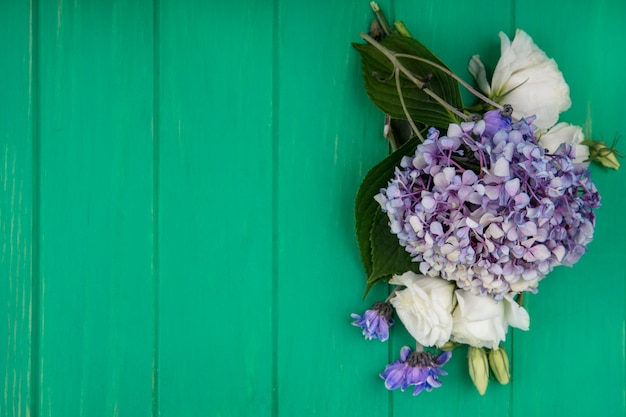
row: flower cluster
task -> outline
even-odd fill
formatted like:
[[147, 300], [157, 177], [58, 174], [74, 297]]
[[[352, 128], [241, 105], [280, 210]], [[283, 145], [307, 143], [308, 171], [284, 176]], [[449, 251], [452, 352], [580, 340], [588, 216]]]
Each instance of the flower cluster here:
[[351, 317], [356, 319], [353, 323], [353, 325], [363, 328], [363, 335], [367, 340], [378, 339], [385, 342], [389, 336], [389, 327], [393, 325], [393, 310], [389, 303], [383, 303], [379, 302], [374, 304], [372, 308], [368, 310], [361, 316], [357, 314], [352, 314]]
[[389, 300], [407, 330], [420, 345], [441, 347], [450, 341], [480, 347], [497, 348], [500, 342], [504, 341], [509, 325], [526, 331], [529, 327], [529, 316], [525, 309], [521, 307], [510, 297], [498, 301], [490, 297], [480, 296], [462, 289], [457, 289], [453, 283], [438, 277], [419, 275], [409, 271], [401, 275], [394, 276], [389, 283], [398, 286]]
[[438, 377], [448, 374], [440, 368], [451, 358], [451, 352], [444, 352], [437, 356], [425, 351], [412, 351], [408, 346], [404, 346], [401, 350], [401, 358], [387, 366], [380, 376], [385, 380], [385, 386], [391, 390], [399, 388], [403, 391], [410, 386], [416, 386], [412, 395], [416, 395], [424, 390], [429, 391], [442, 385]]
[[[369, 46], [357, 49], [362, 53], [367, 92], [374, 103], [388, 114], [384, 133], [394, 148], [398, 147], [391, 119], [405, 118], [415, 146], [405, 146], [369, 172], [357, 197], [357, 235], [369, 285], [386, 280], [395, 287], [385, 302], [376, 304], [362, 315], [351, 315], [366, 339], [388, 340], [394, 312], [416, 342], [416, 349], [402, 348], [399, 359], [387, 366], [381, 374], [388, 389], [415, 387], [413, 395], [441, 386], [440, 376], [447, 374], [441, 369], [457, 345], [467, 345], [469, 374], [480, 395], [485, 393], [491, 373], [501, 385], [510, 382], [509, 363], [503, 344], [510, 327], [528, 331], [531, 319], [523, 306], [523, 292], [536, 292], [539, 283], [558, 265], [572, 266], [582, 257], [593, 238], [596, 218], [594, 210], [600, 205], [600, 197], [588, 168], [590, 160], [617, 170], [616, 147], [585, 139], [580, 127], [559, 121], [560, 114], [571, 106], [569, 88], [555, 61], [547, 57], [525, 32], [518, 30], [513, 41], [501, 33], [501, 57], [489, 84], [484, 66], [477, 55], [470, 60], [469, 69], [482, 93], [461, 81], [420, 48], [404, 39], [409, 33], [396, 23], [400, 34], [391, 34], [389, 44], [362, 33]], [[482, 102], [469, 107], [457, 108], [461, 100], [457, 80]], [[403, 94], [403, 80], [418, 87], [406, 93], [410, 99], [422, 105], [408, 108]], [[383, 66], [380, 59], [385, 56], [392, 75], [382, 78], [377, 75]], [[440, 84], [441, 98], [428, 87], [435, 77]], [[384, 18], [378, 18], [384, 34], [392, 33]], [[398, 242], [390, 244], [387, 226]], [[429, 127], [426, 132], [418, 128], [419, 123]], [[443, 112], [452, 116], [441, 121]], [[381, 14], [373, 2], [377, 16]]]
[[[507, 295], [536, 288], [539, 281], [557, 265], [573, 265], [586, 250], [586, 245], [592, 240], [595, 221], [594, 209], [599, 206], [599, 195], [585, 167], [574, 162], [573, 148], [565, 143], [553, 153], [547, 153], [534, 138], [531, 119], [513, 123], [510, 117], [502, 116], [499, 110], [491, 110], [481, 121], [450, 125], [446, 135], [442, 137], [437, 129], [431, 128], [426, 140], [417, 147], [414, 155], [403, 158], [395, 176], [376, 198], [390, 219], [391, 230], [416, 262], [420, 262], [420, 270], [423, 274], [455, 281], [457, 286], [478, 295], [491, 295], [498, 301]], [[479, 166], [475, 173], [471, 166]]]

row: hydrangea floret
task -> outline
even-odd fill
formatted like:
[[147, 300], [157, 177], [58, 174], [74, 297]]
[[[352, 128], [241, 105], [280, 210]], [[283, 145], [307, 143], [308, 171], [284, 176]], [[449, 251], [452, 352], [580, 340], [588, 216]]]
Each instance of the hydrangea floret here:
[[[504, 296], [523, 291], [534, 291], [539, 281], [557, 265], [573, 265], [585, 252], [588, 243], [592, 240], [595, 222], [594, 209], [599, 206], [600, 197], [586, 167], [574, 163], [573, 148], [565, 143], [553, 153], [548, 153], [537, 142], [533, 134], [532, 118], [515, 122], [497, 110], [491, 110], [479, 121], [451, 125], [444, 136], [436, 128], [431, 128], [425, 141], [417, 147], [414, 155], [403, 158], [388, 186], [375, 197], [389, 218], [391, 230], [415, 262], [419, 262], [423, 274], [456, 282], [457, 286], [478, 295], [489, 295], [500, 301]], [[465, 167], [454, 158], [466, 160]], [[470, 165], [478, 165], [477, 171], [470, 169]]]

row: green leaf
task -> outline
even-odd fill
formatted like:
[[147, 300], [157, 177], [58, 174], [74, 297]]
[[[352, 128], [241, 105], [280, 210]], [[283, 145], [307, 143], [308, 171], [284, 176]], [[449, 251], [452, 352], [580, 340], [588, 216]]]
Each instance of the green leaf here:
[[[372, 45], [366, 44], [353, 44], [362, 57], [362, 68], [366, 91], [373, 103], [392, 118], [408, 119], [401, 104], [393, 74], [394, 66], [385, 55]], [[400, 74], [400, 85], [402, 93], [409, 115], [414, 121], [430, 126], [446, 129], [450, 123], [460, 123], [459, 117], [435, 101], [409, 80], [405, 75]], [[399, 61], [412, 73], [420, 79], [426, 79], [432, 73], [432, 78], [428, 84], [429, 89], [455, 108], [462, 109], [463, 105], [459, 85], [456, 80], [441, 70], [423, 62], [398, 56]], [[426, 59], [446, 68], [445, 64], [423, 45], [413, 38], [407, 38], [396, 34], [388, 37], [381, 41], [382, 45], [393, 52], [411, 55]]]
[[[374, 284], [389, 279], [392, 274], [402, 273], [413, 269], [418, 265], [411, 262], [409, 254], [400, 246], [396, 236], [389, 231], [387, 215], [383, 214], [378, 203], [374, 200], [374, 196], [379, 193], [381, 188], [386, 187], [400, 161], [403, 156], [413, 154], [419, 142], [419, 138], [413, 138], [400, 148], [387, 157], [371, 169], [366, 175], [359, 189], [355, 202], [356, 232], [362, 262], [368, 277], [368, 283], [366, 294]], [[383, 258], [390, 255], [386, 252], [391, 249], [401, 251], [393, 256], [394, 262], [398, 262], [399, 268], [391, 268]], [[380, 231], [386, 229], [386, 234]], [[408, 268], [403, 271], [399, 270], [403, 268]], [[384, 248], [389, 245], [389, 249]]]
[[419, 263], [413, 262], [409, 254], [399, 243], [397, 236], [391, 233], [389, 226], [388, 216], [379, 209], [376, 214], [373, 222], [370, 236], [372, 248], [372, 270], [367, 279], [367, 284], [365, 295], [376, 283], [388, 281], [394, 275], [402, 274], [408, 271], [419, 273]]

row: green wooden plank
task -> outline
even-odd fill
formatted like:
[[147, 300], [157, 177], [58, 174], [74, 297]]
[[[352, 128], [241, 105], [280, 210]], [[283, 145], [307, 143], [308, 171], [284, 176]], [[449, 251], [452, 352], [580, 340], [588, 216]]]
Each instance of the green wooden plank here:
[[[368, 30], [373, 15], [367, 2], [349, 1], [334, 4], [280, 1], [279, 6], [279, 104], [277, 207], [278, 235], [278, 336], [277, 357], [279, 416], [325, 416], [386, 415], [388, 411], [388, 395], [378, 374], [386, 365], [389, 345], [378, 341], [364, 341], [358, 328], [351, 326], [350, 312], [360, 313], [379, 298], [385, 298], [385, 287], [375, 288], [364, 303], [365, 273], [361, 266], [354, 228], [354, 201], [359, 183], [368, 170], [387, 154], [387, 145], [382, 136], [383, 115], [370, 103], [364, 91], [359, 56], [349, 42], [360, 42], [359, 33]], [[388, 2], [380, 2], [382, 7], [388, 7]]]
[[[467, 65], [472, 55], [479, 54], [485, 63], [495, 63], [499, 56], [500, 50], [498, 32], [503, 31], [508, 32], [511, 26], [512, 6], [509, 1], [495, 3], [486, 1], [462, 2], [421, 1], [418, 6], [415, 2], [395, 0], [394, 18], [402, 20], [414, 36], [427, 46], [447, 64], [454, 72], [469, 82], [473, 81], [467, 70]], [[511, 389], [509, 385], [503, 386], [491, 379], [486, 395], [480, 396], [468, 375], [467, 350], [464, 346], [453, 351], [453, 357], [445, 368], [449, 375], [442, 377], [443, 386], [429, 393], [423, 393], [414, 398], [410, 392], [393, 392], [393, 413], [398, 416], [409, 415], [416, 411], [433, 416], [451, 416], [469, 412], [475, 416], [503, 416], [509, 413]], [[392, 360], [398, 360], [400, 349], [404, 345], [412, 346], [414, 342], [404, 330], [396, 329], [398, 337], [393, 340]], [[473, 103], [471, 95], [464, 90], [464, 102]], [[511, 333], [509, 333], [506, 348], [510, 346]]]
[[160, 363], [160, 408], [162, 416], [268, 416], [272, 411], [272, 65], [272, 5], [266, 1], [236, 0], [222, 3], [195, 1], [162, 1], [160, 7], [160, 185]]
[[[516, 353], [513, 364], [516, 377], [514, 381], [513, 416], [550, 416], [557, 415], [582, 416], [595, 415], [626, 416], [624, 397], [626, 390], [626, 364], [624, 345], [624, 325], [626, 318], [626, 266], [623, 261], [626, 250], [626, 219], [623, 208], [626, 204], [626, 170], [615, 172], [593, 167], [593, 177], [602, 196], [602, 206], [598, 211], [595, 239], [589, 246], [589, 251], [574, 268], [559, 268], [539, 286], [539, 295], [530, 298], [531, 332], [516, 339]], [[572, 2], [550, 2], [530, 1], [518, 7], [516, 13], [518, 27], [525, 29], [546, 52], [557, 61], [571, 89], [572, 107], [560, 119], [582, 126], [592, 137], [611, 141], [615, 135], [626, 133], [621, 110], [623, 98], [622, 90], [623, 68], [626, 63], [626, 29], [622, 23], [626, 12], [626, 3], [615, 0], [602, 0], [591, 4], [579, 0]], [[618, 147], [624, 152], [624, 143]]]
[[75, 2], [42, 2], [39, 46], [41, 54], [41, 272], [42, 276], [41, 375], [34, 375], [41, 380], [41, 415], [60, 416], [145, 416], [152, 414], [153, 319], [154, 292], [152, 263], [153, 233], [152, 129], [153, 11], [149, 4], [142, 2], [84, 0]]
[[0, 305], [0, 339], [2, 343], [0, 365], [0, 416], [19, 416], [32, 414], [31, 402], [33, 398], [30, 375], [31, 367], [32, 294], [31, 277], [33, 270], [33, 179], [32, 175], [33, 159], [32, 121], [33, 117], [33, 95], [32, 74], [34, 62], [31, 47], [32, 33], [31, 18], [28, 1], [0, 3], [0, 37], [3, 43], [3, 57], [0, 61], [0, 89], [2, 96], [0, 103], [0, 221], [0, 294], [2, 298]]
[[[402, 415], [414, 413], [492, 415], [624, 415], [625, 369], [623, 343], [626, 233], [624, 174], [595, 169], [593, 174], [604, 197], [595, 241], [578, 267], [557, 270], [529, 301], [532, 332], [515, 332], [512, 386], [491, 386], [486, 397], [478, 397], [466, 376], [464, 351], [456, 353], [442, 388], [414, 399], [407, 393], [387, 393], [378, 374], [409, 338], [396, 328], [391, 343], [365, 342], [348, 317], [386, 295], [380, 287], [361, 303], [364, 280], [352, 227], [352, 202], [360, 179], [387, 151], [379, 131], [383, 116], [369, 104], [361, 85], [358, 56], [349, 46], [369, 24], [368, 4], [346, 3], [327, 11], [318, 4], [299, 4], [237, 1], [219, 5], [166, 2], [158, 6], [158, 38], [152, 39], [154, 10], [142, 4], [92, 2], [46, 4], [30, 13], [28, 4], [2, 5], [0, 37], [6, 43], [0, 133], [0, 231], [4, 248], [0, 256], [3, 302], [0, 335], [6, 334], [5, 360], [0, 361], [3, 392], [0, 415], [145, 415], [160, 411], [162, 415]], [[517, 8], [517, 21], [558, 61], [572, 87], [573, 107], [565, 116], [610, 141], [620, 130], [620, 89], [602, 83], [620, 81], [626, 33], [618, 18], [626, 11], [619, 1], [603, 1], [583, 9], [583, 2], [543, 4], [533, 0]], [[498, 29], [513, 34], [509, 3], [482, 7], [458, 3], [451, 21], [450, 4], [396, 2], [390, 16], [403, 19], [412, 32], [461, 74], [471, 53], [479, 53], [492, 65], [497, 57]], [[42, 305], [31, 291], [31, 272], [37, 282], [32, 240], [39, 171], [41, 175], [41, 241]], [[40, 151], [32, 151], [34, 82], [41, 86], [41, 169], [35, 166]], [[41, 360], [30, 363], [31, 343], [37, 344], [37, 310], [42, 309]], [[40, 50], [41, 79], [30, 79], [36, 50]], [[160, 44], [156, 81], [153, 75], [154, 43]], [[41, 18], [41, 29], [29, 26], [34, 14]], [[38, 30], [42, 37], [30, 47], [29, 38]], [[155, 287], [155, 268], [160, 268], [160, 285]], [[153, 154], [159, 165], [153, 178]], [[155, 330], [161, 344], [153, 347]]]

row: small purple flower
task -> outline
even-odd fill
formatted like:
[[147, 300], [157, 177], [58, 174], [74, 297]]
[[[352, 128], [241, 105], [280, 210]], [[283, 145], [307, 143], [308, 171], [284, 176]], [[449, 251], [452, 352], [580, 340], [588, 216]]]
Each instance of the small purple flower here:
[[351, 324], [362, 328], [365, 339], [369, 340], [374, 339], [379, 339], [382, 341], [386, 341], [389, 337], [389, 329], [394, 323], [392, 318], [393, 314], [393, 309], [390, 303], [386, 302], [377, 302], [361, 316], [357, 314], [351, 314], [352, 318], [357, 319]]
[[498, 131], [503, 130], [509, 130], [512, 123], [510, 115], [512, 114], [512, 109], [510, 113], [507, 113], [508, 107], [504, 112], [499, 110], [493, 110], [489, 111], [484, 114], [483, 119], [485, 121], [485, 125], [484, 136], [494, 136]]
[[413, 351], [408, 346], [404, 346], [401, 350], [401, 359], [389, 364], [380, 375], [385, 381], [385, 385], [387, 389], [392, 390], [399, 388], [403, 391], [408, 387], [414, 385], [413, 395], [417, 395], [424, 390], [429, 391], [442, 385], [441, 381], [437, 378], [441, 375], [448, 375], [441, 367], [452, 357], [451, 352], [443, 352], [437, 356], [427, 351]]

